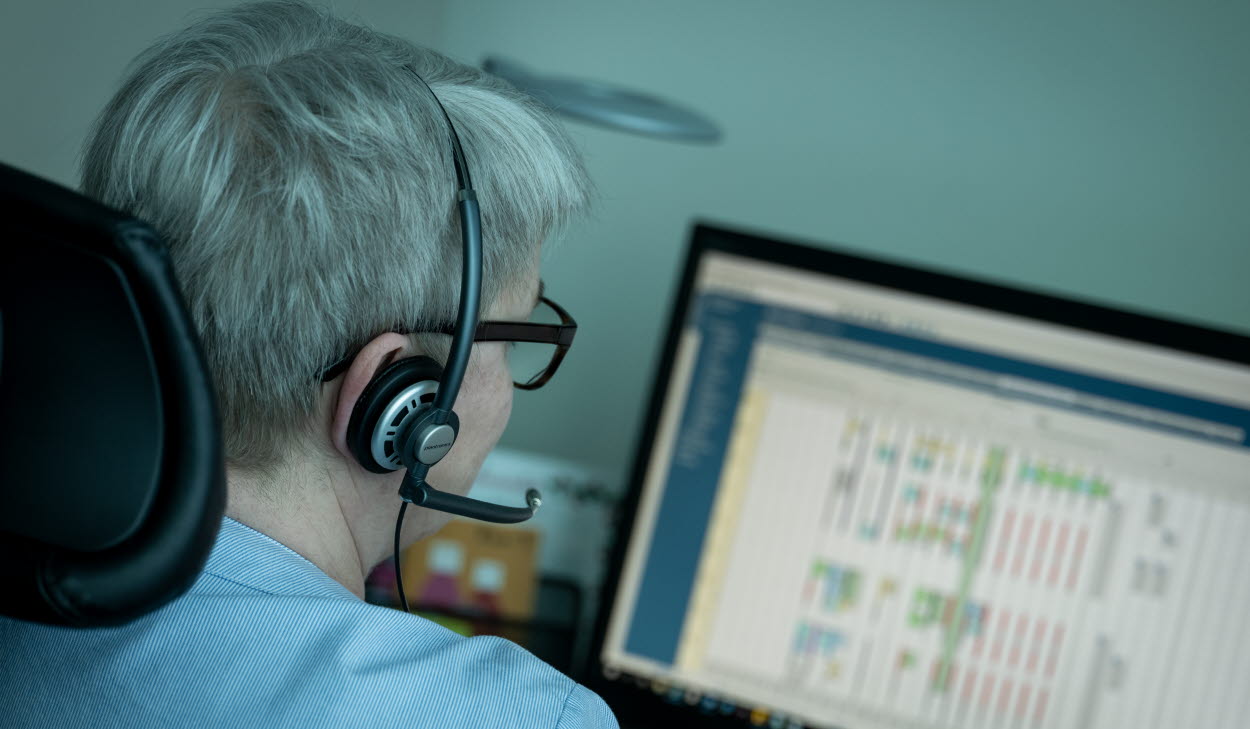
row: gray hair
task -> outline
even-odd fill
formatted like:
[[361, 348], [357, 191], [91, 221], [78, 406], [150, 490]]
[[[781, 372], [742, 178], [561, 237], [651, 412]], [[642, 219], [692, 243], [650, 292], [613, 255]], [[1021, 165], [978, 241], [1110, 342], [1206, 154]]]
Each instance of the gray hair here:
[[587, 206], [591, 188], [579, 155], [562, 127], [537, 103], [495, 77], [398, 38], [353, 25], [301, 2], [262, 2], [217, 12], [157, 42], [135, 59], [121, 88], [97, 119], [83, 151], [83, 192], [152, 223], [164, 236], [212, 371], [222, 413], [227, 461], [236, 468], [266, 471], [283, 462], [296, 434], [308, 426], [320, 396], [319, 370], [383, 331], [455, 321], [461, 258], [454, 169], [446, 124], [435, 101], [412, 72], [426, 80], [455, 123], [480, 196], [484, 244], [483, 312], [531, 266], [537, 245]]

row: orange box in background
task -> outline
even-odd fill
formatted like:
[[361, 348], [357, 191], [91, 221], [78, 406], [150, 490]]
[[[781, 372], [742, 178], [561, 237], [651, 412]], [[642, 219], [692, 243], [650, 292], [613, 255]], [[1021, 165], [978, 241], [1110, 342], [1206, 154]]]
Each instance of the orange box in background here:
[[455, 519], [437, 533], [409, 547], [402, 555], [403, 582], [409, 603], [416, 609], [454, 612], [485, 617], [524, 620], [532, 617], [536, 593], [539, 532], [524, 528], [499, 526]]

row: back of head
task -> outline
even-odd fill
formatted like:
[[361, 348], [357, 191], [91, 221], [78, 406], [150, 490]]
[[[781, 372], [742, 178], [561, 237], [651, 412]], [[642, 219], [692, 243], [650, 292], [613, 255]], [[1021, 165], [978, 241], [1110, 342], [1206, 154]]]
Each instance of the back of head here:
[[218, 12], [158, 42], [137, 57], [122, 86], [98, 119], [84, 149], [83, 192], [151, 222], [169, 241], [172, 260], [199, 331], [220, 402], [227, 462], [235, 468], [263, 470], [277, 467], [316, 409], [322, 367], [383, 331], [450, 323], [456, 316], [460, 264], [454, 171], [445, 120], [416, 75], [424, 78], [450, 115], [461, 138], [481, 201], [484, 252], [483, 311], [530, 265], [541, 241], [586, 205], [590, 187], [574, 145], [546, 110], [498, 79], [397, 38], [344, 22], [302, 2], [262, 2]]

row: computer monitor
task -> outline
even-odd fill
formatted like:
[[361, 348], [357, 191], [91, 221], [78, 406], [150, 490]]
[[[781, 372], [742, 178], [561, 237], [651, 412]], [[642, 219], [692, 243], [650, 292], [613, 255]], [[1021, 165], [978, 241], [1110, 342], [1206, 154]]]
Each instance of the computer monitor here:
[[601, 606], [592, 681], [628, 725], [654, 725], [663, 719], [730, 726], [882, 728], [1246, 726], [1250, 708], [1250, 338], [931, 272], [699, 225], [694, 233], [647, 417], [615, 562]]

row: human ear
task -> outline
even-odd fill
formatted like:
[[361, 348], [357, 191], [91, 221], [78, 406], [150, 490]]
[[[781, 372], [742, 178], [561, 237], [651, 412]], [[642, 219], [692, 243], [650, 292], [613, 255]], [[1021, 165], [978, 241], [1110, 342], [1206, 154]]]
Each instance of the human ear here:
[[348, 426], [356, 403], [367, 386], [379, 371], [398, 359], [413, 354], [411, 345], [407, 337], [393, 332], [378, 335], [362, 348], [343, 375], [333, 408], [333, 417], [331, 423], [331, 436], [335, 448], [342, 456], [350, 461], [354, 458], [346, 442]]

